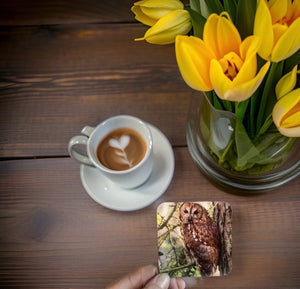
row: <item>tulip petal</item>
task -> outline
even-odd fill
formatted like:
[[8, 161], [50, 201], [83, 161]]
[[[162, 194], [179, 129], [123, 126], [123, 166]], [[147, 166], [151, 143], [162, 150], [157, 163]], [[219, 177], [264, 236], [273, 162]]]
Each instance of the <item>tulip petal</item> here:
[[285, 128], [279, 127], [278, 129], [281, 134], [286, 136], [289, 137], [300, 137], [300, 127], [290, 128]]
[[178, 0], [144, 0], [136, 2], [135, 2], [133, 8], [132, 6], [131, 10], [135, 15], [135, 19], [147, 25], [152, 26], [162, 17], [173, 10], [182, 9], [184, 9], [184, 6], [182, 2]]
[[158, 21], [151, 18], [144, 14], [139, 6], [132, 6], [131, 10], [135, 15], [135, 19], [140, 22], [146, 25], [151, 26], [153, 25]]
[[260, 47], [258, 51], [259, 54], [263, 59], [268, 60], [270, 55], [272, 51], [274, 38], [273, 36], [272, 21], [271, 15], [269, 11], [269, 9], [265, 0], [258, 0], [258, 4], [255, 17], [253, 34], [259, 37], [261, 42], [261, 43]]
[[274, 47], [273, 50], [272, 54], [271, 59], [273, 62], [278, 62], [282, 60], [287, 58], [295, 53], [300, 47], [300, 18], [299, 18], [293, 22], [287, 30], [280, 38]]
[[248, 81], [254, 78], [256, 74], [257, 70], [257, 59], [256, 54], [253, 54], [245, 60], [240, 70], [236, 76], [233, 80], [233, 85], [236, 86], [243, 83]]
[[246, 59], [248, 57], [253, 54], [256, 54], [260, 46], [260, 41], [258, 37], [254, 36], [247, 36], [249, 37], [245, 38], [241, 44], [240, 49], [240, 54], [242, 59]]
[[156, 19], [156, 21], [165, 15], [170, 12], [170, 9], [166, 8], [166, 9], [161, 8], [159, 9], [155, 8], [143, 7], [144, 6], [140, 7], [141, 11], [146, 15], [153, 19]]
[[248, 36], [250, 37], [245, 38], [241, 45], [240, 49], [241, 53], [241, 56], [244, 61], [244, 62], [239, 72], [233, 81], [233, 85], [238, 85], [245, 82], [250, 80], [254, 77], [255, 77], [257, 70], [257, 61], [256, 54], [257, 50], [259, 47], [259, 41], [257, 37], [253, 36]]
[[300, 18], [300, 0], [294, 0], [292, 4], [293, 10], [293, 19], [291, 20], [296, 20], [299, 16]]
[[297, 80], [297, 64], [293, 69], [293, 70], [283, 76], [278, 82], [275, 88], [277, 99], [281, 99], [280, 98], [288, 93], [293, 90], [296, 84]]
[[220, 63], [215, 59], [214, 58], [211, 62], [210, 67], [210, 78], [213, 88], [218, 96], [218, 97], [222, 99], [226, 99], [224, 95], [232, 88], [232, 81], [224, 74], [223, 69]]
[[282, 127], [294, 127], [298, 120], [298, 125], [300, 125], [299, 121], [300, 117], [300, 108], [299, 111], [296, 112], [290, 116], [286, 117], [282, 122]]
[[217, 73], [217, 66], [215, 62], [216, 61], [212, 61], [211, 66], [211, 74], [210, 74], [213, 87], [217, 94], [221, 99], [225, 99], [227, 100], [240, 102], [250, 98], [259, 86], [268, 70], [270, 63], [268, 62], [261, 68], [259, 72], [255, 77], [250, 80], [243, 83], [237, 85], [229, 84], [228, 82], [224, 82], [224, 78], [220, 78], [219, 72]]
[[159, 8], [172, 10], [183, 9], [184, 7], [184, 6], [182, 2], [178, 0], [144, 0], [133, 3], [136, 6], [141, 6], [149, 8], [152, 8], [161, 9]]
[[278, 100], [273, 109], [273, 120], [276, 126], [281, 133], [289, 137], [300, 137], [300, 119], [299, 115], [300, 109], [300, 87], [287, 94]]
[[270, 0], [268, 3], [269, 9], [272, 16], [272, 22], [275, 23], [280, 20], [286, 15], [288, 6], [288, 2], [290, 2], [290, 0]]
[[152, 18], [157, 19], [161, 18], [162, 17], [173, 10], [181, 9], [185, 8], [182, 2], [178, 0], [169, 0], [165, 1], [161, 0], [153, 0], [149, 1], [139, 1], [144, 3], [141, 5], [141, 9], [143, 12], [145, 14]]
[[277, 23], [273, 25], [274, 44], [275, 46], [276, 44], [283, 34], [288, 30], [288, 26], [286, 25], [284, 25]]
[[207, 47], [203, 41], [199, 38], [191, 36], [177, 36], [175, 44], [176, 56], [177, 61], [179, 69], [183, 78], [188, 85], [194, 89], [202, 91], [208, 91], [212, 90], [212, 87], [209, 76], [210, 62], [215, 56], [211, 50]]
[[174, 43], [177, 35], [187, 34], [190, 30], [192, 26], [191, 21], [190, 14], [185, 10], [175, 10], [170, 12], [158, 20], [151, 28], [147, 30], [143, 38], [135, 39], [136, 40], [145, 40], [150, 43], [155, 44], [160, 44], [162, 45], [167, 44]]
[[[203, 39], [207, 46], [209, 46], [214, 52], [217, 58], [217, 59], [221, 58], [226, 54], [230, 52], [235, 52], [237, 55], [239, 52], [239, 47], [241, 43], [241, 39], [238, 31], [232, 22], [227, 14], [224, 13], [223, 15], [219, 16], [216, 14], [211, 14], [208, 19], [204, 27], [203, 35]], [[229, 19], [224, 17], [226, 15]]]

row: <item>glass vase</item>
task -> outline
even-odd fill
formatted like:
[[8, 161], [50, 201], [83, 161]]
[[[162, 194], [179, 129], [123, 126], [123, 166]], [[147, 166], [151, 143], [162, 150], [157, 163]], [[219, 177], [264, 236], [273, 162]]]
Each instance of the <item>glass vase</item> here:
[[255, 191], [263, 191], [272, 189], [280, 186], [297, 177], [300, 173], [300, 151], [299, 146], [300, 142], [300, 138], [289, 138], [280, 134], [273, 124], [263, 133], [252, 139], [249, 137], [243, 124], [234, 114], [228, 111], [215, 109], [205, 95], [200, 92], [192, 94], [189, 108], [187, 126], [187, 142], [189, 151], [192, 157], [199, 167], [202, 172], [212, 182], [224, 188], [232, 188], [240, 190]]

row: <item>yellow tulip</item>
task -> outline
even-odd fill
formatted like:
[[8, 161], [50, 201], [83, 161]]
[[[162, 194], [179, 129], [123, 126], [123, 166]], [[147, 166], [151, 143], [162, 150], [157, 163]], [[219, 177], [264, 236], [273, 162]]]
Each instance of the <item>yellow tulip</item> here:
[[178, 0], [142, 0], [144, 1], [139, 1], [134, 3], [134, 6], [132, 6], [131, 10], [135, 15], [135, 19], [147, 25], [152, 26], [162, 17], [172, 11], [175, 10], [184, 8], [184, 6], [182, 2]]
[[297, 64], [293, 69], [293, 70], [288, 73], [281, 78], [278, 82], [275, 88], [277, 99], [279, 99], [286, 94], [293, 90], [296, 84], [297, 80], [297, 73], [300, 73], [300, 69], [298, 72], [297, 69]]
[[300, 137], [300, 88], [293, 90], [279, 99], [275, 105], [273, 109], [273, 120], [278, 129], [280, 133], [288, 137]]
[[158, 20], [152, 27], [148, 29], [143, 38], [134, 39], [137, 41], [141, 40], [145, 40], [150, 43], [155, 44], [160, 44], [162, 45], [167, 44], [174, 43], [177, 35], [182, 35], [186, 34], [191, 30], [192, 26], [190, 14], [185, 10], [180, 9], [176, 10], [170, 12]]
[[177, 36], [175, 45], [177, 62], [181, 73], [186, 83], [194, 89], [204, 91], [215, 90], [216, 94], [222, 99], [240, 102], [249, 98], [256, 90], [261, 83], [271, 63], [267, 62], [257, 74], [257, 63], [256, 54], [259, 47], [259, 41], [255, 36], [251, 36], [242, 41], [238, 31], [231, 21], [227, 13], [223, 12], [220, 16], [213, 14], [210, 15], [204, 27], [203, 36], [203, 40], [192, 36]]
[[260, 38], [261, 44], [258, 52], [261, 57], [266, 60], [270, 60], [274, 62], [278, 62], [287, 58], [295, 53], [300, 47], [300, 0], [277, 0], [271, 0], [267, 2], [266, 0], [258, 0], [258, 2], [254, 24], [254, 34]]
[[182, 76], [186, 83], [191, 87], [196, 90], [205, 91], [209, 91], [213, 89], [209, 76], [210, 66], [211, 61], [215, 56], [214, 52], [199, 38], [191, 36], [190, 37], [184, 36], [177, 36], [175, 44], [176, 56], [177, 62]]

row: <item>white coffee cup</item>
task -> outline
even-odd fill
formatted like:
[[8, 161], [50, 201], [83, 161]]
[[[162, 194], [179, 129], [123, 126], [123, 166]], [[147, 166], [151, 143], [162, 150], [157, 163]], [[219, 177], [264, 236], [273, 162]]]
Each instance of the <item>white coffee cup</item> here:
[[[85, 126], [80, 133], [85, 134], [72, 137], [69, 142], [68, 146], [68, 150], [71, 157], [82, 164], [92, 166], [98, 169], [99, 171], [113, 182], [121, 187], [129, 189], [137, 187], [143, 184], [150, 176], [153, 166], [153, 144], [151, 132], [148, 126], [140, 119], [129, 115], [118, 115], [110, 118], [102, 122], [96, 127]], [[144, 156], [140, 162], [131, 168], [123, 170], [113, 170], [103, 165], [97, 157], [97, 149], [100, 142], [110, 133], [115, 130], [122, 128], [127, 128], [132, 129], [139, 133], [143, 138], [147, 146]], [[87, 155], [82, 154], [75, 148], [79, 145], [86, 146]]]

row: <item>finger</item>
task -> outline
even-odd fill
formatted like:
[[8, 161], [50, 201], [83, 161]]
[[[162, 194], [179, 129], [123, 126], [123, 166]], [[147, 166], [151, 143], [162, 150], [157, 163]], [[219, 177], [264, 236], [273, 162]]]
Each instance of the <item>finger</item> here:
[[186, 288], [186, 284], [184, 280], [180, 278], [177, 278], [176, 281], [177, 281], [177, 285], [179, 289], [185, 289]]
[[183, 279], [179, 278], [171, 278], [170, 282], [169, 289], [185, 289], [186, 287], [185, 281]]
[[107, 287], [107, 289], [120, 289], [118, 288], [127, 289], [139, 289], [143, 287], [152, 277], [156, 275], [158, 271], [156, 266], [152, 265], [148, 265], [143, 267], [142, 267], [129, 274]]
[[170, 276], [169, 278], [168, 274], [160, 274], [156, 276], [143, 288], [146, 289], [168, 289], [170, 284]]

